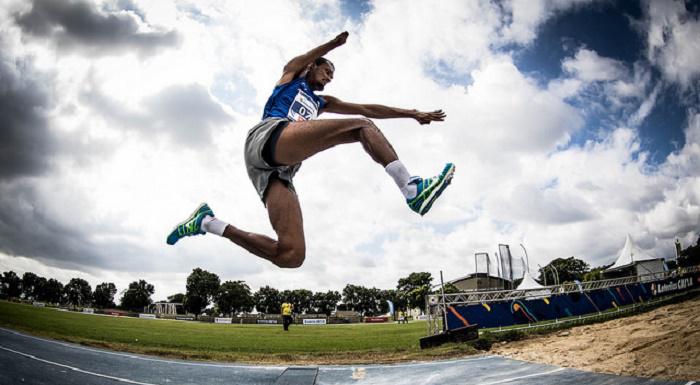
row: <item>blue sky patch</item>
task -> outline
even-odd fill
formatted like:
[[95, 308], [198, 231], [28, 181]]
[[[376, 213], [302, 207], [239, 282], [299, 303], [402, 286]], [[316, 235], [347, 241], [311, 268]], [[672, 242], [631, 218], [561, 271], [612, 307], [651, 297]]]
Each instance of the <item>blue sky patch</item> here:
[[473, 79], [469, 73], [458, 71], [453, 68], [450, 64], [443, 60], [428, 61], [424, 66], [424, 73], [440, 85], [444, 87], [450, 87], [454, 85], [458, 85], [466, 87], [473, 83]]
[[372, 6], [371, 1], [367, 0], [341, 0], [340, 3], [341, 10], [343, 14], [349, 16], [353, 21], [357, 22], [361, 21], [363, 15], [368, 13], [372, 10]]
[[[541, 26], [534, 42], [520, 51], [514, 50], [516, 66], [543, 85], [554, 79], [568, 77], [562, 67], [563, 60], [574, 56], [578, 50], [583, 48], [594, 51], [600, 56], [621, 61], [631, 73], [635, 62], [646, 62], [646, 46], [644, 32], [637, 30], [635, 23], [645, 17], [638, 2], [606, 2], [573, 9], [550, 19]], [[661, 90], [650, 113], [638, 128], [643, 151], [650, 155], [647, 161], [653, 165], [663, 162], [669, 154], [684, 145], [684, 129], [687, 124], [686, 108], [680, 100], [676, 87], [664, 86]], [[643, 101], [627, 104], [622, 108], [612, 108], [602, 83], [594, 83], [569, 103], [583, 111], [586, 121], [585, 127], [573, 134], [569, 146], [579, 146], [590, 140], [599, 140], [601, 132], [606, 132], [625, 125]], [[658, 71], [652, 71], [651, 85], [660, 82]]]

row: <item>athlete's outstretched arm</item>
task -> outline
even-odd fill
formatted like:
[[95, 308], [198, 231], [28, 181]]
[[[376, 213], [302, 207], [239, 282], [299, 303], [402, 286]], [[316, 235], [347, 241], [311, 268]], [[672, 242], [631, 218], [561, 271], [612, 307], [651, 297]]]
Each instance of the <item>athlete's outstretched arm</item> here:
[[289, 61], [285, 66], [283, 70], [283, 74], [277, 84], [279, 85], [287, 83], [291, 81], [295, 78], [315, 60], [323, 56], [332, 50], [344, 44], [349, 34], [346, 30], [335, 37], [335, 38], [311, 50], [306, 53], [296, 57]]
[[424, 112], [413, 109], [413, 110], [404, 109], [375, 104], [358, 104], [345, 102], [335, 97], [328, 95], [323, 95], [326, 104], [320, 112], [330, 112], [339, 114], [360, 115], [370, 118], [382, 119], [391, 118], [413, 118], [421, 124], [429, 124], [434, 121], [443, 121], [446, 116], [442, 110], [437, 110], [429, 112]]

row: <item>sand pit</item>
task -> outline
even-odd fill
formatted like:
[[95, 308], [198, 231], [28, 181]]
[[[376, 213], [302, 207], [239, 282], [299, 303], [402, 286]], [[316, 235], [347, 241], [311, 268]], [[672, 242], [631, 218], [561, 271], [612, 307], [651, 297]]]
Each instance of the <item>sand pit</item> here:
[[496, 344], [492, 349], [493, 353], [517, 359], [550, 364], [590, 371], [624, 375], [680, 380], [700, 380], [700, 295], [683, 302], [664, 306], [646, 313], [591, 325], [577, 327], [545, 336], [536, 336], [520, 341]]

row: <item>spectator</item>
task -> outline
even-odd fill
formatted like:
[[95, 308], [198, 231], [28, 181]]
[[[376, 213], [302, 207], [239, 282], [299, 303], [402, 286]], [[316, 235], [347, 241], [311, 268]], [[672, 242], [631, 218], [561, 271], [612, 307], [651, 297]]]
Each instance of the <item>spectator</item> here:
[[292, 322], [292, 316], [293, 304], [285, 302], [281, 305], [281, 312], [283, 320], [283, 326], [285, 331], [289, 331], [289, 326]]

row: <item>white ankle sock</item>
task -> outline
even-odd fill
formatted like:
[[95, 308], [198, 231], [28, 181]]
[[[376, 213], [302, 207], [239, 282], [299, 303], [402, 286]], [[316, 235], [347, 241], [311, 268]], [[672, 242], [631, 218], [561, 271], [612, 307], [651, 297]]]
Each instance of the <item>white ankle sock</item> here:
[[205, 232], [212, 233], [222, 236], [226, 227], [228, 224], [214, 217], [207, 215], [202, 221], [202, 228]]
[[390, 175], [397, 185], [403, 194], [406, 199], [413, 198], [416, 194], [416, 190], [417, 190], [415, 185], [407, 185], [410, 179], [410, 175], [406, 168], [399, 159], [388, 164], [385, 168], [385, 171]]

